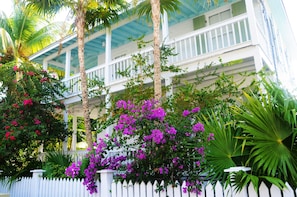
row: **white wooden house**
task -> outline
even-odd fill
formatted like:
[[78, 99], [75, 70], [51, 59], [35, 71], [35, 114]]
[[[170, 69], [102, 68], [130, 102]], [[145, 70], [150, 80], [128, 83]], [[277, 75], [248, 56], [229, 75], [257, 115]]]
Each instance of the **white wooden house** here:
[[[173, 48], [178, 55], [169, 58], [169, 62], [183, 68], [187, 68], [188, 76], [192, 73], [210, 63], [217, 64], [220, 58], [223, 63], [238, 62], [231, 67], [233, 73], [241, 71], [258, 71], [264, 67], [275, 72], [278, 78], [290, 79], [292, 74], [290, 64], [297, 50], [296, 44], [287, 17], [282, 0], [221, 0], [215, 5], [213, 1], [199, 0], [181, 0], [179, 11], [162, 15], [162, 38], [164, 43]], [[140, 17], [133, 15], [121, 14], [120, 20], [112, 25], [110, 29], [99, 28], [85, 37], [85, 65], [88, 78], [100, 77], [112, 93], [123, 90], [126, 79], [116, 73], [132, 64], [131, 54], [139, 53], [135, 40], [131, 42], [131, 38], [137, 38], [145, 34], [144, 40], [152, 40], [153, 27], [151, 22], [147, 20], [146, 16]], [[42, 64], [44, 69], [51, 67], [64, 71], [64, 77], [62, 81], [70, 89], [66, 95], [65, 103], [69, 113], [75, 117], [82, 116], [79, 65], [77, 49], [77, 35], [73, 34], [60, 41], [54, 43], [31, 56], [29, 60]], [[170, 84], [174, 75], [163, 73], [162, 77], [165, 84]], [[151, 44], [148, 48], [142, 49], [142, 53], [146, 53], [147, 57], [153, 58]], [[91, 115], [94, 119], [98, 114], [94, 110]], [[90, 104], [97, 102], [91, 100]]]

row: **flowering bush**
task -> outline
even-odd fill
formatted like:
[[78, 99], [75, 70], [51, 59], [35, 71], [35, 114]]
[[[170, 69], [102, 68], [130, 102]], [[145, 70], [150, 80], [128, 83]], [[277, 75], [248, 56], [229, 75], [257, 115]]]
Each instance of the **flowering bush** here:
[[35, 68], [29, 64], [22, 64], [18, 66], [10, 64], [0, 65], [0, 92], [2, 92], [1, 98], [0, 109], [0, 168], [5, 169], [5, 173], [16, 174], [23, 170], [28, 166], [30, 161], [36, 160], [37, 154], [37, 148], [43, 143], [45, 150], [50, 145], [54, 144], [67, 135], [64, 128], [64, 124], [61, 119], [59, 120], [56, 112], [65, 106], [57, 100], [57, 96], [61, 95], [59, 91], [63, 88], [50, 74], [45, 71]]
[[[95, 179], [96, 171], [105, 168], [118, 170], [117, 177], [120, 180], [130, 180], [139, 182], [144, 181], [164, 181], [164, 185], [160, 185], [160, 189], [169, 184], [175, 184], [184, 180], [187, 182], [183, 192], [189, 191], [199, 193], [201, 185], [201, 173], [204, 169], [205, 159], [205, 144], [214, 139], [213, 134], [205, 134], [203, 123], [197, 122], [197, 115], [200, 110], [198, 107], [191, 110], [185, 110], [182, 115], [178, 115], [173, 112], [166, 112], [162, 107], [154, 108], [156, 103], [151, 100], [144, 101], [141, 106], [135, 106], [132, 102], [120, 100], [116, 104], [120, 114], [117, 124], [114, 128], [115, 132], [110, 136], [105, 139], [100, 139], [98, 144], [95, 144], [95, 150], [89, 153], [90, 165], [84, 170], [86, 177], [84, 183], [91, 193], [96, 192]], [[72, 177], [77, 174], [77, 165], [69, 167], [65, 172]]]

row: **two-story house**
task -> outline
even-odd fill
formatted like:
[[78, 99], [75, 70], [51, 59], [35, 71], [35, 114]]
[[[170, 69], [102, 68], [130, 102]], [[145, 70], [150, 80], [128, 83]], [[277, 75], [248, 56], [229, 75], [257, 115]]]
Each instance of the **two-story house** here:
[[[163, 14], [162, 19], [162, 35], [163, 43], [173, 48], [177, 55], [169, 58], [169, 63], [186, 69], [189, 77], [197, 70], [211, 63], [218, 64], [220, 58], [223, 63], [231, 62], [238, 62], [227, 69], [230, 74], [242, 71], [258, 71], [264, 67], [275, 72], [278, 78], [290, 78], [290, 62], [297, 48], [285, 11], [282, 0], [219, 0], [216, 4], [212, 1], [200, 0], [182, 0], [179, 10], [173, 13]], [[125, 89], [124, 84], [127, 79], [118, 74], [118, 71], [122, 71], [132, 64], [131, 54], [139, 53], [136, 42], [130, 38], [138, 38], [144, 35], [144, 40], [152, 40], [153, 25], [146, 16], [140, 17], [133, 15], [122, 14], [119, 21], [113, 24], [110, 29], [100, 28], [85, 37], [85, 65], [88, 79], [97, 77], [101, 78], [112, 93]], [[30, 60], [42, 64], [44, 69], [51, 67], [62, 70], [64, 74], [62, 81], [69, 89], [64, 102], [68, 108], [68, 112], [75, 117], [82, 116], [81, 103], [81, 93], [78, 54], [77, 35], [73, 34], [47, 47], [30, 57]], [[153, 49], [151, 45], [140, 51], [153, 60]], [[169, 74], [162, 74], [164, 84], [170, 84], [174, 75]], [[94, 119], [98, 114], [94, 111], [91, 115]], [[97, 102], [90, 100], [91, 105]], [[74, 129], [76, 124], [74, 120]]]

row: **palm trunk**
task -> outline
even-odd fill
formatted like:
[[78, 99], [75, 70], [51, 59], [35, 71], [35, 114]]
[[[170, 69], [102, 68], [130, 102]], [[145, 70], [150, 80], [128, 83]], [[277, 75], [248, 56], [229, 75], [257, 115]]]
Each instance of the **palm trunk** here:
[[[156, 101], [161, 101], [162, 94], [161, 79], [160, 50], [160, 0], [150, 0], [150, 1], [152, 8], [152, 18], [154, 31], [153, 35], [154, 43], [154, 98]], [[160, 105], [160, 102], [159, 103], [158, 105]]]
[[84, 120], [86, 132], [86, 138], [89, 150], [93, 148], [93, 144], [91, 128], [89, 107], [88, 94], [87, 76], [86, 75], [84, 63], [84, 35], [85, 17], [85, 13], [83, 5], [84, 4], [84, 0], [80, 0], [77, 10], [77, 16], [76, 20], [77, 24], [76, 25], [77, 29], [78, 47], [78, 54], [80, 69], [81, 84], [82, 94], [82, 100], [83, 110]]

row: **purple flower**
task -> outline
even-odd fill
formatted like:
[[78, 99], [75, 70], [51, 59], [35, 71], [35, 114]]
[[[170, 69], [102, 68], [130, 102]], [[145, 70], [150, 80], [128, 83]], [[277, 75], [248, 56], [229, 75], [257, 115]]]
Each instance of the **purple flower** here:
[[197, 124], [193, 125], [192, 129], [194, 133], [195, 131], [195, 133], [201, 131], [199, 132], [204, 132], [205, 131], [204, 126], [202, 123], [195, 123]]
[[191, 112], [194, 113], [196, 113], [200, 111], [200, 108], [198, 107], [194, 107], [196, 108], [193, 108]]
[[152, 133], [151, 135], [153, 140], [156, 144], [160, 144], [160, 143], [164, 144], [165, 142], [165, 141], [164, 137], [163, 132], [159, 131], [161, 130], [155, 129], [151, 131], [153, 132]]
[[190, 111], [188, 110], [184, 110], [182, 114], [185, 118], [186, 117], [190, 114]]
[[141, 160], [147, 159], [146, 158], [146, 156], [144, 151], [140, 149], [141, 150], [138, 150], [137, 154], [136, 152], [136, 157]]
[[177, 132], [175, 128], [174, 127], [170, 127], [170, 128], [166, 130], [167, 133], [171, 135], [176, 135]]
[[158, 120], [163, 121], [165, 116], [166, 116], [166, 113], [164, 109], [160, 107], [156, 109], [151, 110], [153, 111], [152, 112], [151, 118], [154, 119], [160, 119]]
[[78, 175], [80, 171], [80, 167], [82, 163], [80, 161], [76, 163], [75, 162], [70, 165], [70, 166], [66, 168], [65, 172], [66, 176], [68, 176], [74, 178]]
[[207, 139], [208, 141], [215, 140], [214, 135], [214, 133], [209, 133], [209, 135]]
[[119, 100], [118, 102], [117, 100], [116, 107], [119, 108], [127, 109], [127, 102], [123, 100]]

